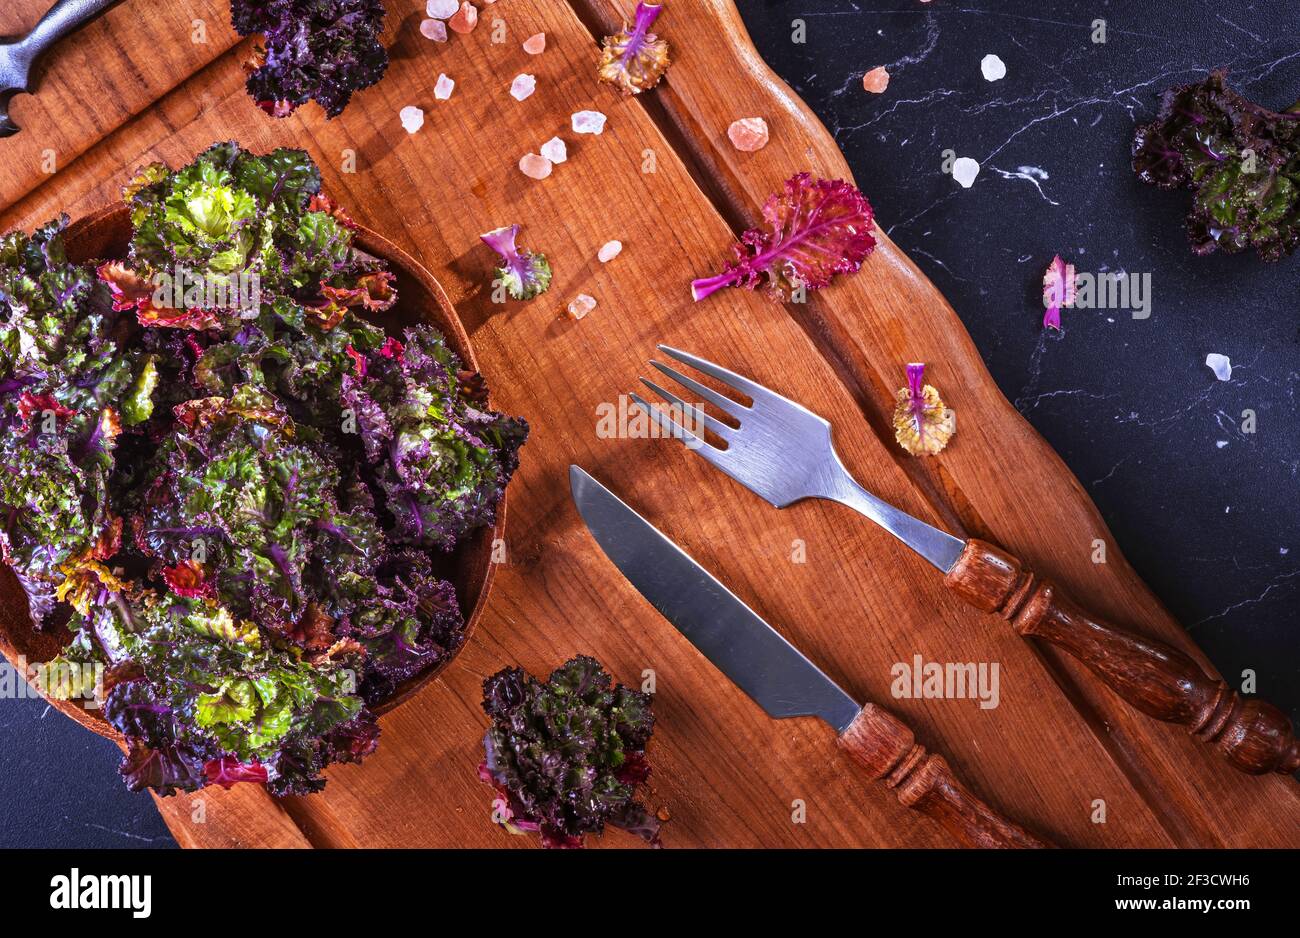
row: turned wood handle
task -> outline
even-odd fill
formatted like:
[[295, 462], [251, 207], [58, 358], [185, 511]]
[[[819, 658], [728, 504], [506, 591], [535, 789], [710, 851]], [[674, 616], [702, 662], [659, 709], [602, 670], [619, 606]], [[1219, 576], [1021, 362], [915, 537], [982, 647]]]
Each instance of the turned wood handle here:
[[950, 832], [965, 846], [983, 848], [1041, 848], [1055, 846], [1036, 837], [1000, 815], [974, 795], [957, 780], [943, 756], [928, 753], [924, 747], [916, 743], [913, 733], [901, 720], [874, 704], [867, 704], [840, 737], [839, 744], [876, 779], [883, 779], [886, 785], [895, 790], [900, 803], [930, 817]]
[[1241, 697], [1220, 679], [1211, 678], [1186, 654], [1161, 642], [1119, 628], [1083, 610], [1009, 554], [983, 541], [970, 539], [944, 582], [971, 605], [1009, 620], [1019, 634], [1035, 636], [1058, 646], [1083, 663], [1124, 700], [1143, 712], [1162, 721], [1185, 725], [1193, 736], [1212, 745], [1235, 767], [1250, 774], [1295, 773], [1300, 766], [1300, 749], [1287, 716], [1266, 701]]

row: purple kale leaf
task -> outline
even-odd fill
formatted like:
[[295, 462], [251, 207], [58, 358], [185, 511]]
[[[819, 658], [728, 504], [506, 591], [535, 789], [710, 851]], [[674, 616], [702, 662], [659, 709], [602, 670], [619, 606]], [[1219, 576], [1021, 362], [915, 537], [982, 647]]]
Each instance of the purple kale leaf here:
[[470, 530], [493, 523], [497, 505], [518, 463], [518, 453], [528, 434], [527, 422], [489, 410], [481, 383], [461, 368], [461, 363], [440, 337], [426, 328], [407, 330], [405, 345], [391, 341], [365, 359], [364, 375], [344, 382], [344, 400], [358, 419], [358, 429], [388, 512], [394, 520], [393, 538], [401, 543], [447, 550]]
[[1165, 91], [1156, 120], [1138, 127], [1133, 142], [1132, 167], [1142, 181], [1161, 188], [1192, 190], [1192, 203], [1186, 218], [1186, 230], [1194, 253], [1205, 255], [1219, 249], [1232, 253], [1254, 248], [1263, 260], [1276, 260], [1294, 251], [1300, 241], [1300, 105], [1279, 114], [1252, 103], [1227, 86], [1223, 71], [1214, 71], [1205, 80]]
[[385, 12], [382, 0], [231, 0], [232, 22], [239, 35], [264, 34], [264, 59], [247, 78], [247, 91], [257, 104], [275, 117], [284, 117], [309, 100], [316, 100], [330, 119], [342, 113], [355, 92], [379, 82], [388, 67], [389, 58], [379, 39]]
[[650, 775], [645, 753], [653, 728], [650, 696], [614, 683], [594, 658], [579, 655], [555, 670], [545, 684], [516, 668], [502, 670], [484, 681], [484, 709], [492, 722], [484, 740], [485, 756], [479, 775], [496, 791], [508, 830], [539, 832], [544, 847], [582, 847], [584, 835], [602, 833], [606, 824], [624, 828], [659, 846], [660, 821], [635, 799], [636, 788]]

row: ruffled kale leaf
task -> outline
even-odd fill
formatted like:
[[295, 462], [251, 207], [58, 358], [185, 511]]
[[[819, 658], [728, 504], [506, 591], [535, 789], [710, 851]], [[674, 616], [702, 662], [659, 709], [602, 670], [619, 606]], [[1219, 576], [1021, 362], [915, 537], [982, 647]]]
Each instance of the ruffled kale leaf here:
[[284, 117], [314, 98], [330, 119], [342, 113], [355, 92], [375, 84], [383, 77], [388, 65], [388, 56], [379, 39], [385, 12], [381, 0], [231, 0], [232, 23], [239, 35], [264, 34], [264, 55], [247, 79], [247, 91], [256, 103], [274, 117]]
[[594, 658], [578, 655], [554, 671], [547, 682], [541, 682], [517, 668], [503, 670], [484, 681], [484, 709], [492, 722], [484, 740], [485, 756], [479, 775], [495, 789], [500, 803], [495, 806], [508, 830], [540, 832], [543, 847], [582, 847], [584, 835], [603, 832], [606, 823], [631, 831], [658, 847], [660, 821], [634, 799], [636, 787], [647, 779], [650, 769], [644, 753], [654, 726], [650, 695], [612, 684], [611, 678]]
[[693, 298], [698, 301], [726, 286], [741, 286], [753, 289], [764, 283], [769, 296], [776, 301], [790, 301], [798, 290], [814, 290], [828, 286], [836, 274], [856, 272], [874, 247], [872, 209], [858, 188], [842, 180], [813, 179], [808, 173], [799, 173], [787, 180], [781, 193], [771, 195], [762, 210], [764, 227], [747, 229], [734, 247], [735, 258], [720, 275], [692, 281]]
[[1137, 127], [1133, 144], [1133, 167], [1141, 181], [1167, 189], [1190, 189], [1194, 196], [1184, 224], [1194, 253], [1207, 254], [1218, 248], [1231, 253], [1254, 248], [1263, 260], [1276, 260], [1296, 249], [1300, 236], [1300, 105], [1279, 114], [1256, 105], [1228, 87], [1223, 71], [1216, 71], [1200, 82], [1164, 91], [1156, 120]]
[[395, 522], [394, 538], [400, 542], [445, 550], [472, 529], [494, 523], [495, 508], [518, 463], [518, 452], [528, 434], [527, 422], [488, 410], [480, 388], [445, 344], [422, 330], [407, 330], [404, 344], [392, 342], [365, 357], [361, 375], [344, 378], [343, 399], [354, 416], [372, 470]]
[[279, 149], [265, 156], [252, 155], [233, 142], [215, 145], [177, 172], [155, 163], [140, 171], [123, 191], [132, 215], [133, 235], [127, 260], [103, 264], [98, 272], [113, 294], [116, 309], [134, 309], [141, 325], [203, 331], [216, 327], [233, 332], [243, 321], [273, 316], [295, 331], [310, 323], [325, 331], [339, 324], [350, 307], [380, 313], [395, 303], [391, 274], [374, 258], [354, 248], [352, 221], [321, 194], [320, 170], [303, 150]]
[[[106, 697], [104, 715], [128, 740], [128, 753], [121, 770], [130, 788], [150, 787], [165, 794], [173, 790], [195, 790], [206, 784], [260, 781], [281, 794], [319, 789], [319, 771], [331, 761], [354, 761], [373, 748], [378, 732], [365, 732], [366, 742], [348, 738], [342, 746], [330, 739], [373, 721], [355, 690], [355, 672], [340, 661], [302, 659], [298, 654], [265, 641], [253, 623], [236, 620], [225, 607], [209, 599], [183, 599], [146, 590], [123, 592], [89, 616], [73, 620], [73, 627], [109, 637], [135, 675], [114, 685]], [[318, 755], [307, 770], [296, 762], [284, 778], [277, 768], [286, 752], [295, 753], [306, 746]]]
[[148, 391], [134, 387], [148, 368], [145, 355], [119, 348], [120, 324], [107, 293], [90, 268], [68, 262], [61, 235], [68, 221], [65, 216], [28, 235], [16, 231], [0, 239], [0, 470], [0, 543], [5, 561], [14, 567], [26, 591], [34, 621], [41, 624], [53, 609], [56, 590], [74, 569], [111, 557], [116, 550], [122, 524], [110, 505], [108, 486], [115, 462], [116, 441], [122, 430], [121, 401], [132, 387], [134, 413], [145, 407]]

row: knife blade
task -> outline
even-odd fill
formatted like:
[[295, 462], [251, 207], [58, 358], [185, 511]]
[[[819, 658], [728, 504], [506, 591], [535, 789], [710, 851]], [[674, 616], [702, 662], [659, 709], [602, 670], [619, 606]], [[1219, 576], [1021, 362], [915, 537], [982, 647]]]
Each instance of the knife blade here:
[[658, 530], [578, 466], [570, 468], [571, 487], [578, 510], [602, 550], [647, 600], [717, 667], [775, 719], [816, 715], [842, 734], [863, 708], [731, 591]]
[[570, 483], [575, 506], [599, 547], [636, 589], [710, 661], [775, 719], [814, 715], [835, 728], [839, 745], [872, 775], [894, 789], [900, 802], [934, 819], [968, 847], [1040, 847], [1053, 846], [1006, 819], [976, 797], [955, 778], [945, 760], [916, 743], [911, 731], [900, 719], [872, 703], [861, 706], [738, 597], [658, 529], [577, 465], [570, 467]]

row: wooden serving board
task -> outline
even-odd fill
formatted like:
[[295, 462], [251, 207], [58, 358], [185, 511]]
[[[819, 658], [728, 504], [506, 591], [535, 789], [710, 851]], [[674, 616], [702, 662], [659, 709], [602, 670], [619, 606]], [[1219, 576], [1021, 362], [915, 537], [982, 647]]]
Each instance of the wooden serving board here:
[[[575, 652], [594, 654], [624, 683], [655, 672], [657, 725], [649, 807], [666, 812], [668, 846], [949, 846], [945, 833], [854, 771], [816, 720], [770, 721], [631, 590], [585, 532], [568, 497], [567, 466], [578, 462], [627, 499], [754, 606], [851, 693], [889, 706], [993, 804], [1021, 823], [1071, 847], [1300, 845], [1300, 789], [1285, 777], [1246, 778], [1178, 730], [1135, 714], [1075, 665], [960, 604], [929, 566], [847, 508], [809, 502], [779, 513], [669, 440], [598, 438], [596, 409], [633, 389], [660, 341], [730, 364], [832, 420], [844, 462], [876, 494], [933, 523], [998, 542], [1105, 614], [1205, 659], [1127, 564], [1079, 483], [998, 391], [954, 312], [886, 236], [861, 272], [794, 306], [735, 289], [693, 304], [687, 282], [720, 268], [734, 235], [792, 172], [849, 178], [849, 168], [822, 125], [758, 57], [730, 0], [670, 0], [657, 30], [671, 42], [674, 62], [662, 87], [630, 101], [594, 81], [595, 37], [615, 30], [634, 0], [504, 0], [482, 7], [478, 30], [440, 46], [418, 34], [423, 0], [389, 0], [389, 75], [331, 123], [313, 106], [282, 122], [265, 117], [244, 95], [242, 63], [252, 46], [230, 34], [223, 0], [129, 0], [55, 53], [38, 97], [15, 100], [22, 135], [1, 143], [4, 230], [107, 205], [135, 166], [160, 158], [178, 166], [214, 141], [233, 138], [259, 152], [281, 145], [306, 147], [321, 165], [328, 190], [360, 220], [406, 248], [440, 278], [470, 333], [499, 408], [527, 417], [534, 429], [511, 493], [508, 557], [474, 641], [441, 679], [383, 719], [381, 748], [362, 765], [334, 768], [322, 795], [276, 801], [252, 786], [158, 800], [167, 823], [184, 846], [531, 846], [489, 823], [490, 792], [475, 777], [486, 720], [479, 706], [481, 679], [508, 664], [542, 675]], [[914, 460], [893, 444], [889, 413], [907, 361], [922, 361], [960, 421], [955, 441], [937, 459]], [[917, 656], [928, 662], [998, 662], [1001, 704], [985, 711], [972, 700], [893, 700], [890, 667]], [[551, 291], [531, 303], [492, 304], [487, 286], [493, 261], [478, 233], [519, 221], [523, 245], [546, 252], [557, 272]], [[545, 182], [523, 177], [516, 160], [558, 133], [571, 154]], [[760, 153], [740, 154], [725, 139], [730, 121], [762, 115], [773, 138]], [[13, 32], [30, 27], [49, 0], [15, 0], [0, 19]], [[603, 136], [574, 136], [568, 115], [585, 108], [610, 116]], [[598, 298], [596, 311], [577, 323], [561, 314], [578, 291]], [[518, 72], [537, 75], [537, 93], [519, 103], [507, 91]], [[397, 115], [409, 103], [426, 109], [424, 129], [408, 136]], [[545, 54], [526, 56], [519, 43], [538, 30], [548, 34]], [[615, 237], [626, 247], [610, 265], [597, 263], [597, 248]], [[440, 71], [458, 83], [449, 102], [432, 97]], [[41, 153], [56, 149], [58, 173], [42, 173]], [[631, 846], [631, 838], [612, 831], [598, 845]], [[1106, 541], [1106, 563], [1092, 563], [1094, 539]], [[193, 44], [194, 20], [204, 19], [207, 43]], [[494, 18], [504, 22], [505, 42], [493, 43]]]

